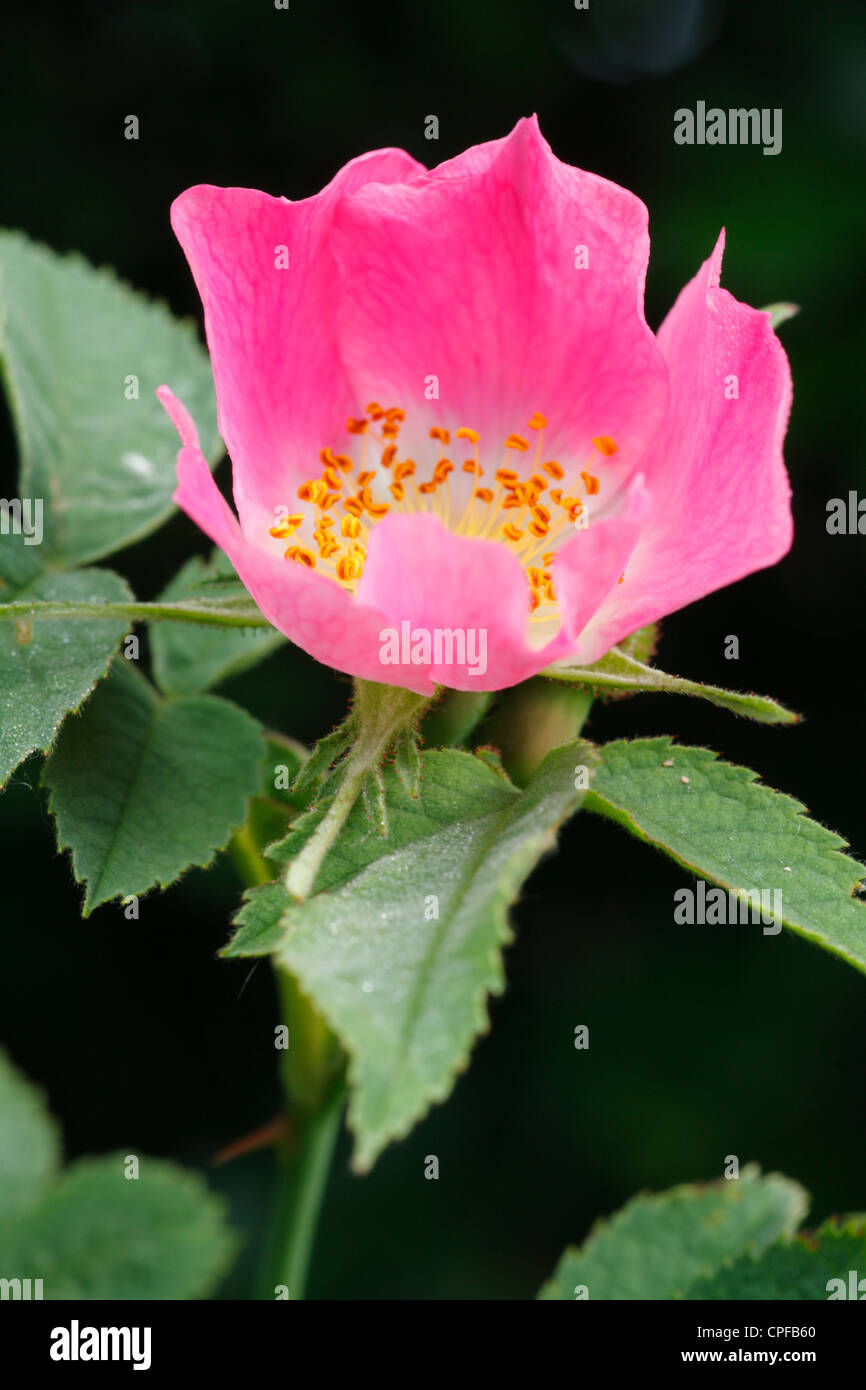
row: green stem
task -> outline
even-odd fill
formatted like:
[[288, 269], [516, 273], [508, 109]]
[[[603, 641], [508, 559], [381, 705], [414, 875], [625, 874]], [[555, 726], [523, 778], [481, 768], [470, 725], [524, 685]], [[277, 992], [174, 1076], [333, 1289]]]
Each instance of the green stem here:
[[[261, 1289], [263, 1298], [273, 1298], [277, 1288], [286, 1288], [291, 1299], [302, 1299], [314, 1235], [345, 1099], [344, 1058], [337, 1039], [293, 976], [275, 964], [275, 980], [280, 997], [282, 1019], [288, 1030], [288, 1046], [282, 1051], [280, 1069], [289, 1133], [279, 1152], [280, 1169]], [[369, 774], [374, 773], [396, 736], [415, 721], [427, 699], [409, 691], [358, 680], [352, 714], [354, 741], [345, 762], [337, 792], [301, 853], [291, 862], [286, 877], [287, 891], [298, 900], [309, 896], [322, 861], [336, 839]], [[232, 855], [246, 884], [266, 883], [271, 877], [249, 823], [233, 836]]]
[[[280, 1002], [280, 1017], [288, 1029], [288, 1047], [280, 1053], [280, 1079], [284, 1096], [287, 1134], [277, 1153], [278, 1173], [261, 1280], [260, 1297], [272, 1300], [278, 1287], [285, 1286], [291, 1299], [302, 1299], [320, 1207], [324, 1196], [331, 1159], [339, 1132], [345, 1096], [344, 1062], [339, 1043], [313, 1005], [301, 991], [295, 978], [275, 964], [274, 978]], [[273, 877], [248, 823], [234, 833], [229, 850], [243, 882], [248, 887], [270, 881]]]
[[229, 846], [229, 851], [245, 887], [256, 886], [269, 881], [274, 877], [274, 873], [268, 866], [261, 854], [253, 836], [249, 822], [235, 832]]
[[73, 602], [42, 600], [38, 601], [19, 600], [0, 604], [0, 620], [43, 619], [122, 619], [132, 621], [169, 621], [242, 628], [266, 628], [271, 626], [246, 595], [233, 599], [223, 600], [208, 607], [200, 604], [145, 602]]
[[562, 684], [541, 678], [535, 678], [509, 691], [496, 708], [483, 731], [484, 740], [499, 748], [503, 763], [513, 781], [519, 786], [525, 786], [548, 752], [553, 748], [574, 741], [579, 737], [593, 702], [594, 692], [591, 688]]
[[261, 1291], [262, 1299], [273, 1299], [278, 1288], [285, 1287], [291, 1300], [304, 1298], [309, 1261], [334, 1149], [340, 1132], [346, 1085], [340, 1080], [334, 1083], [317, 1110], [308, 1112], [293, 1139], [293, 1146], [280, 1154], [280, 1171], [275, 1198], [270, 1244]]
[[340, 784], [322, 819], [300, 853], [290, 863], [285, 880], [288, 893], [297, 900], [305, 899], [311, 892], [320, 866], [339, 834], [369, 775], [376, 772], [386, 751], [400, 730], [416, 720], [429, 698], [400, 688], [357, 679], [353, 715], [355, 722], [355, 739], [343, 766]]

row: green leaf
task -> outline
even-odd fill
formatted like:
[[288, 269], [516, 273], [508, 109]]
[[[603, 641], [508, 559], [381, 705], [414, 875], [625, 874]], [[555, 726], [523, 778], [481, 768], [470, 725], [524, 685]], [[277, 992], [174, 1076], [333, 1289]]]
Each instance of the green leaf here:
[[769, 314], [772, 328], [776, 330], [785, 322], [800, 314], [800, 306], [790, 302], [778, 302], [773, 304], [765, 306], [761, 311]]
[[[104, 672], [127, 627], [123, 620], [84, 622], [71, 627], [63, 621], [21, 618], [15, 623], [0, 623], [0, 787], [27, 754], [49, 748], [65, 716], [80, 706]], [[0, 610], [12, 601], [61, 599], [119, 601], [132, 597], [124, 580], [109, 571], [93, 569], [64, 574], [46, 573], [31, 547], [25, 547], [21, 537], [4, 537], [0, 546]]]
[[[204, 452], [214, 462], [222, 451], [217, 432], [211, 368], [192, 326], [180, 323], [160, 304], [152, 303], [117, 280], [111, 271], [94, 269], [78, 256], [61, 257], [17, 233], [0, 233], [0, 360], [19, 442], [21, 495], [45, 500], [45, 549], [55, 561], [69, 566], [105, 556], [150, 533], [171, 515], [178, 444], [176, 433], [153, 393], [165, 381], [182, 400], [199, 424]], [[138, 399], [125, 398], [131, 376], [138, 379]]]
[[[351, 1099], [348, 1119], [357, 1136], [355, 1167], [366, 1171], [389, 1140], [404, 1136], [433, 1103], [445, 1099], [466, 1063], [476, 1036], [487, 1028], [486, 997], [503, 989], [502, 947], [510, 938], [506, 911], [539, 858], [554, 845], [557, 826], [578, 806], [582, 793], [574, 788], [576, 764], [592, 762], [587, 746], [577, 743], [551, 752], [524, 793], [475, 756], [452, 750], [422, 753], [418, 797], [401, 768], [387, 767], [382, 774], [389, 835], [384, 839], [358, 800], [319, 871], [315, 897], [291, 904], [281, 882], [252, 890], [238, 919], [239, 931], [224, 954], [233, 956], [273, 952], [319, 1009], [350, 1054]], [[327, 808], [322, 803], [299, 820], [286, 840], [267, 853], [282, 863], [294, 858], [308, 841]]]
[[[263, 659], [286, 640], [281, 633], [270, 627], [252, 630], [200, 626], [191, 631], [175, 623], [160, 623], [151, 628], [151, 645], [154, 674], [161, 689], [168, 694], [187, 694], [207, 690]], [[230, 562], [220, 551], [215, 551], [209, 561], [194, 557], [182, 568], [160, 596], [160, 602], [195, 600], [218, 600], [235, 595], [249, 599], [236, 577]]]
[[81, 1161], [59, 1174], [60, 1144], [58, 1131], [40, 1093], [0, 1051], [0, 1271], [5, 1280], [42, 1280], [44, 1299], [184, 1299], [205, 1296], [227, 1266], [237, 1244], [224, 1219], [224, 1205], [197, 1175], [165, 1162], [139, 1157], [138, 1177], [129, 1175], [128, 1155], [119, 1154]]
[[831, 1297], [860, 1299], [863, 1295], [858, 1288], [860, 1277], [866, 1276], [866, 1215], [847, 1217], [843, 1225], [830, 1220], [813, 1235], [804, 1234], [778, 1242], [759, 1254], [746, 1254], [720, 1268], [697, 1279], [683, 1295], [690, 1300], [827, 1300]]
[[71, 848], [75, 879], [87, 882], [83, 914], [117, 896], [140, 895], [155, 885], [166, 886], [191, 865], [206, 865], [245, 819], [249, 798], [258, 790], [265, 749], [259, 725], [244, 711], [224, 699], [210, 695], [163, 698], [125, 662], [117, 662], [81, 715], [67, 722], [44, 771], [61, 848]]
[[581, 1248], [566, 1250], [551, 1280], [540, 1290], [540, 1299], [561, 1301], [587, 1297], [591, 1300], [665, 1300], [680, 1296], [700, 1274], [717, 1269], [724, 1260], [750, 1250], [762, 1251], [782, 1234], [794, 1232], [808, 1207], [806, 1193], [795, 1183], [777, 1173], [762, 1177], [757, 1166], [746, 1166], [738, 1179], [701, 1186], [684, 1185], [659, 1194], [637, 1196], [608, 1221], [597, 1224]]
[[763, 723], [793, 724], [799, 722], [799, 716], [768, 697], [740, 693], [672, 676], [648, 666], [620, 649], [614, 648], [598, 662], [583, 668], [560, 665], [548, 667], [542, 674], [551, 679], [588, 685], [601, 694], [627, 694], [651, 691], [685, 695], [704, 699], [720, 707]]
[[0, 1051], [0, 1222], [21, 1213], [35, 1204], [56, 1175], [60, 1159], [60, 1143], [58, 1131], [49, 1113], [42, 1093], [28, 1082], [12, 1064], [4, 1052]]
[[602, 758], [584, 808], [608, 816], [641, 839], [657, 846], [693, 873], [743, 895], [755, 889], [780, 892], [783, 924], [855, 965], [866, 970], [866, 904], [854, 896], [864, 875], [863, 867], [839, 851], [848, 847], [842, 838], [806, 817], [803, 804], [758, 783], [755, 772], [717, 760], [715, 752], [700, 748], [675, 746], [669, 738], [611, 742], [599, 750]]
[[237, 1245], [225, 1222], [224, 1203], [210, 1192], [201, 1178], [172, 1164], [142, 1157], [138, 1179], [125, 1177], [125, 1154], [119, 1153], [74, 1163], [35, 1210], [1, 1231], [4, 1269], [22, 1277], [41, 1277], [45, 1300], [119, 1300], [146, 1299], [181, 1300], [205, 1297], [226, 1269]]

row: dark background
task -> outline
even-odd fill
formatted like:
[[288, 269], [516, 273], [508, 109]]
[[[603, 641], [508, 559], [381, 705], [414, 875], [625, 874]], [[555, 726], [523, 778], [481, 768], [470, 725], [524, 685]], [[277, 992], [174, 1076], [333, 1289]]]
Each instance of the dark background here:
[[[401, 145], [428, 164], [504, 132], [533, 109], [557, 155], [632, 188], [650, 207], [649, 321], [654, 327], [727, 225], [724, 285], [753, 305], [790, 298], [803, 312], [780, 330], [793, 365], [795, 400], [787, 454], [795, 495], [796, 544], [787, 560], [667, 620], [658, 664], [680, 674], [773, 694], [807, 715], [793, 731], [756, 727], [710, 707], [651, 695], [595, 710], [593, 738], [664, 732], [710, 746], [800, 798], [866, 857], [861, 718], [864, 538], [826, 535], [826, 500], [864, 485], [863, 261], [866, 26], [862, 4], [596, 0], [582, 13], [568, 0], [378, 4], [203, 0], [191, 4], [36, 6], [7, 16], [2, 75], [3, 152], [0, 219], [62, 250], [75, 248], [196, 318], [199, 300], [167, 222], [170, 199], [192, 182], [242, 184], [299, 199], [317, 191], [349, 157], [381, 145]], [[349, 1174], [345, 1142], [335, 1167], [313, 1266], [311, 1295], [352, 1297], [529, 1297], [564, 1247], [638, 1190], [720, 1175], [728, 1153], [790, 1173], [814, 1194], [813, 1219], [866, 1206], [864, 1151], [866, 980], [800, 940], [744, 928], [674, 926], [671, 897], [685, 875], [612, 826], [581, 816], [530, 882], [515, 916], [518, 940], [507, 956], [509, 988], [454, 1095], [361, 1180]], [[108, 906], [83, 923], [67, 860], [56, 859], [34, 759], [0, 800], [3, 942], [0, 1018], [13, 1058], [48, 1090], [72, 1155], [118, 1147], [198, 1163], [229, 1196], [247, 1245], [225, 1292], [246, 1297], [271, 1174], [267, 1154], [210, 1170], [213, 1152], [268, 1119], [279, 1105], [272, 1042], [276, 1008], [268, 966], [215, 961], [241, 888], [227, 860], [144, 902], [138, 924]], [[328, 730], [346, 705], [347, 684], [290, 648], [224, 689], [270, 723], [309, 741]], [[673, 144], [673, 111], [702, 99], [710, 105], [783, 108], [783, 153], [766, 158], [759, 147], [684, 148]], [[205, 539], [180, 516], [152, 540], [110, 559], [149, 598]], [[0, 492], [13, 496], [14, 455], [6, 422]], [[439, 1183], [423, 1180], [424, 1155], [440, 1156]], [[572, 1048], [576, 1024], [590, 1025], [590, 1052]], [[126, 114], [140, 116], [140, 141], [122, 138]], [[723, 659], [725, 635], [740, 636], [740, 661]], [[439, 115], [440, 141], [423, 139], [425, 115]]]

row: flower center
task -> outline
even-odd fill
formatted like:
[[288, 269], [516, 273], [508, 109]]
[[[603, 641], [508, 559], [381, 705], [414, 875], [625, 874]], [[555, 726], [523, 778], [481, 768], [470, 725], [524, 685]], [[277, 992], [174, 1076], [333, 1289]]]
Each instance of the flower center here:
[[[457, 535], [501, 541], [518, 557], [528, 577], [530, 613], [546, 621], [555, 616], [556, 595], [552, 579], [556, 550], [573, 528], [587, 526], [591, 503], [601, 487], [590, 465], [572, 470], [575, 477], [566, 478], [566, 469], [555, 459], [542, 460], [546, 418], [536, 411], [527, 423], [535, 442], [515, 432], [501, 442], [496, 458], [483, 467], [478, 432], [466, 426], [453, 431], [433, 425], [427, 434], [440, 456], [422, 481], [416, 459], [401, 454], [398, 438], [407, 416], [403, 409], [370, 402], [363, 418], [349, 418], [346, 431], [359, 441], [359, 459], [327, 447], [320, 450], [321, 474], [302, 483], [296, 494], [308, 510], [293, 512], [281, 505], [269, 535], [279, 540], [295, 537], [284, 553], [287, 560], [320, 570], [353, 593], [362, 574], [371, 530], [391, 510], [409, 514], [430, 511]], [[605, 459], [617, 453], [617, 446], [609, 436], [597, 436], [592, 443]]]

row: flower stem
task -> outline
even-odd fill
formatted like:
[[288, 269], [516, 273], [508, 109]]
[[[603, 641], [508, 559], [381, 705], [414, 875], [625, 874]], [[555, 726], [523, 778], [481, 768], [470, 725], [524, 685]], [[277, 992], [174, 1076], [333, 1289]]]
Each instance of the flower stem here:
[[291, 1301], [304, 1298], [311, 1251], [335, 1145], [340, 1131], [345, 1095], [345, 1083], [340, 1079], [333, 1083], [319, 1108], [306, 1114], [291, 1142], [279, 1156], [280, 1169], [261, 1294], [262, 1299], [273, 1299], [278, 1290], [285, 1289]]
[[536, 678], [510, 690], [496, 708], [485, 729], [485, 738], [499, 748], [505, 768], [516, 785], [525, 787], [547, 753], [553, 748], [574, 741], [579, 737], [593, 702], [594, 692], [588, 687], [568, 686], [543, 678]]
[[224, 598], [218, 601], [158, 602], [109, 602], [46, 600], [16, 600], [0, 606], [0, 620], [40, 619], [125, 620], [135, 622], [169, 621], [242, 628], [267, 628], [271, 626], [246, 594], [233, 598]]
[[[284, 1098], [287, 1135], [277, 1148], [278, 1173], [262, 1268], [260, 1298], [273, 1299], [278, 1289], [285, 1288], [292, 1300], [303, 1298], [313, 1241], [332, 1156], [339, 1133], [345, 1097], [342, 1051], [336, 1038], [290, 974], [275, 964], [274, 978], [280, 1002], [280, 1017], [288, 1029], [288, 1047], [281, 1051], [280, 1077]], [[262, 856], [249, 823], [234, 834], [229, 850], [243, 882], [249, 887], [270, 881], [274, 874]]]
[[355, 740], [345, 762], [339, 787], [322, 819], [301, 851], [290, 864], [286, 874], [286, 889], [298, 901], [309, 896], [322, 862], [338, 836], [369, 775], [375, 772], [388, 748], [400, 730], [416, 720], [429, 698], [404, 689], [357, 679], [353, 716], [355, 723]]

